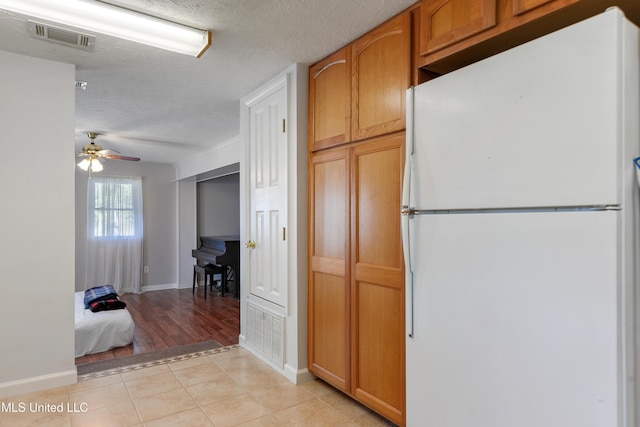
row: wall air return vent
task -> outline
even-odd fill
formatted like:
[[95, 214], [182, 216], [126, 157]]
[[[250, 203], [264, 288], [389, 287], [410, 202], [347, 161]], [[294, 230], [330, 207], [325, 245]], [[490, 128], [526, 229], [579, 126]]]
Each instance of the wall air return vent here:
[[285, 320], [282, 316], [248, 302], [247, 305], [247, 322], [246, 345], [251, 347], [256, 350], [276, 367], [284, 369], [284, 357], [285, 333], [284, 328]]
[[85, 34], [66, 28], [62, 28], [38, 22], [28, 21], [29, 27], [29, 31], [32, 37], [85, 50], [92, 50], [95, 43], [95, 36]]

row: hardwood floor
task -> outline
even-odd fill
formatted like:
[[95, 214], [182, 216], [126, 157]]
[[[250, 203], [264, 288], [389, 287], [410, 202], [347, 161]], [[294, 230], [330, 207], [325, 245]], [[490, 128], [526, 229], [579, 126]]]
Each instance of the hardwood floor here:
[[119, 296], [127, 305], [135, 323], [134, 341], [131, 345], [96, 354], [76, 358], [76, 365], [137, 354], [209, 340], [215, 340], [224, 346], [237, 344], [240, 331], [240, 302], [229, 293], [223, 297], [215, 290], [207, 293], [207, 300], [204, 299], [204, 291], [201, 287], [193, 295], [191, 289], [174, 289], [148, 292], [140, 294], [126, 294]]

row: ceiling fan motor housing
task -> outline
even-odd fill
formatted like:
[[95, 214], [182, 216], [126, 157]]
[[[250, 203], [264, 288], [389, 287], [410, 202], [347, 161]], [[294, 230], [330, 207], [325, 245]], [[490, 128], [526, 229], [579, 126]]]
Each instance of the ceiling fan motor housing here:
[[101, 158], [121, 160], [135, 161], [139, 161], [141, 158], [127, 156], [123, 156], [118, 154], [119, 152], [115, 150], [105, 149], [104, 150], [102, 146], [95, 144], [95, 139], [99, 134], [95, 132], [87, 132], [88, 137], [91, 139], [91, 143], [83, 146], [81, 155], [85, 156], [90, 160]]
[[102, 150], [102, 147], [92, 142], [89, 144], [84, 145], [82, 149], [84, 153], [91, 155], [95, 155], [98, 152]]

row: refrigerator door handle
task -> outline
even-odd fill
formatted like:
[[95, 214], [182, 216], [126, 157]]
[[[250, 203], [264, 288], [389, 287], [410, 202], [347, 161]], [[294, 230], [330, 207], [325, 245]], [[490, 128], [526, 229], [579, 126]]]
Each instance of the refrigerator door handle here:
[[414, 333], [413, 309], [413, 275], [411, 257], [410, 226], [410, 222], [413, 217], [415, 210], [409, 207], [410, 199], [410, 187], [412, 171], [412, 156], [408, 156], [406, 162], [405, 166], [403, 183], [402, 208], [400, 213], [402, 237], [402, 243], [405, 266], [405, 287], [407, 294], [406, 311], [407, 309], [407, 330], [408, 336], [412, 338]]
[[406, 93], [406, 124], [406, 153], [408, 159], [414, 152], [414, 123], [415, 87], [410, 87]]
[[409, 337], [413, 339], [414, 331], [414, 309], [413, 274], [411, 262], [410, 225], [411, 218], [410, 215], [404, 213], [405, 209], [403, 207], [403, 213], [401, 217], [402, 238], [402, 242], [405, 264], [405, 276], [406, 278], [405, 283], [407, 295], [407, 332]]
[[410, 88], [407, 92], [406, 103], [407, 101], [406, 144], [406, 159], [403, 180], [401, 220], [403, 251], [405, 263], [406, 285], [406, 291], [408, 295], [407, 302], [407, 328], [408, 336], [412, 338], [414, 333], [413, 280], [413, 276], [411, 260], [410, 229], [410, 220], [413, 216], [414, 211], [411, 207], [411, 183], [413, 170], [414, 133], [413, 129], [414, 99], [414, 88]]

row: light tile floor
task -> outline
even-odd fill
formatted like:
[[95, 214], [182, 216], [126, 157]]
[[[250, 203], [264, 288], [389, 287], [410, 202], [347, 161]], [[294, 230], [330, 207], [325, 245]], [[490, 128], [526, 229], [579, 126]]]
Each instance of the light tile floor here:
[[136, 370], [118, 370], [107, 375], [91, 374], [79, 377], [78, 383], [74, 385], [0, 400], [0, 427], [41, 426], [53, 427], [62, 426], [103, 426], [108, 427], [145, 426], [149, 427], [168, 426], [184, 427], [227, 426], [394, 426], [392, 424], [323, 382], [316, 380], [296, 386], [276, 371], [244, 349], [234, 346], [215, 353], [176, 361], [168, 360]]

